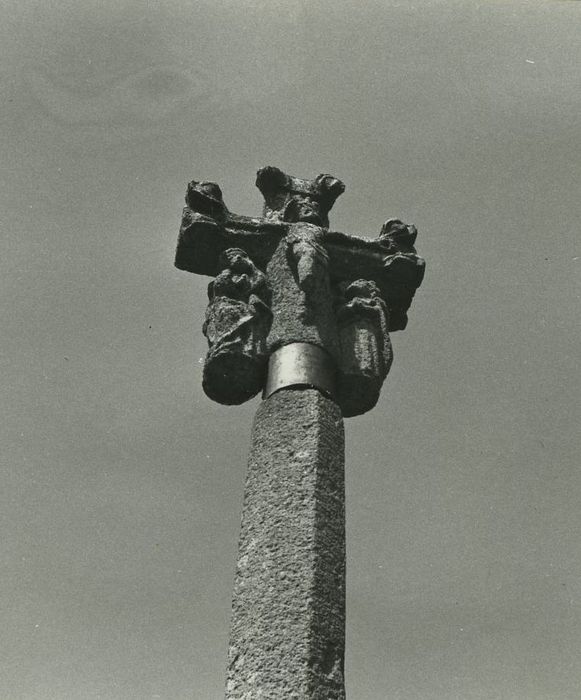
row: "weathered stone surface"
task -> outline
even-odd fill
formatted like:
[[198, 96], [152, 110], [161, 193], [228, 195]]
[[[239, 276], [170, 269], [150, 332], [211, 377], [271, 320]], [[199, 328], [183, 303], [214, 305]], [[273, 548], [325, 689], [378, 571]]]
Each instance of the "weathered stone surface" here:
[[293, 223], [311, 224], [319, 228], [315, 243], [326, 251], [331, 282], [336, 283], [366, 279], [375, 282], [388, 306], [390, 331], [404, 329], [407, 322], [407, 311], [417, 288], [422, 282], [425, 262], [417, 255], [414, 246], [416, 227], [407, 226], [397, 219], [390, 219], [383, 227], [378, 238], [374, 240], [328, 230], [328, 212], [345, 187], [341, 182], [329, 175], [320, 175], [314, 180], [304, 180], [286, 175], [276, 168], [264, 168], [258, 172], [257, 184], [265, 196], [264, 218], [254, 218], [233, 214], [226, 207], [219, 187], [216, 183], [194, 181], [189, 183], [176, 254], [175, 263], [178, 268], [199, 274], [215, 276], [220, 272], [219, 258], [225, 249], [233, 247], [243, 248], [259, 269], [264, 271], [283, 238], [289, 236]]
[[243, 250], [231, 248], [222, 253], [220, 261], [224, 268], [209, 286], [208, 291], [210, 301], [207, 311], [203, 331], [207, 338], [210, 348], [205, 362], [203, 376], [203, 389], [211, 399], [224, 404], [240, 404], [255, 395], [263, 388], [268, 358], [266, 341], [272, 314], [267, 302], [270, 296], [265, 276], [252, 262]]
[[338, 406], [314, 389], [299, 390], [283, 389], [261, 404], [255, 419], [245, 495], [238, 564], [234, 589], [231, 639], [226, 697], [230, 700], [263, 698], [267, 700], [297, 699], [304, 700], [339, 700], [345, 698], [343, 672], [345, 608], [344, 479], [344, 439], [342, 418]]
[[279, 169], [271, 166], [258, 170], [256, 184], [265, 198], [265, 204], [263, 212], [265, 219], [277, 221], [298, 222], [307, 222], [322, 227], [329, 227], [328, 214], [338, 196], [344, 192], [345, 186], [341, 181], [328, 174], [322, 174], [313, 180], [303, 179], [288, 175]]
[[[271, 167], [259, 170], [256, 183], [266, 199], [262, 218], [241, 217], [228, 211], [217, 183], [192, 181], [188, 187], [175, 260], [177, 268], [216, 277], [209, 290], [210, 302], [204, 327], [210, 346], [204, 372], [204, 388], [209, 397], [224, 403], [240, 403], [259, 391], [265, 380], [266, 357], [273, 356], [268, 394], [257, 413], [254, 427], [235, 586], [227, 690], [227, 699], [304, 700], [343, 700], [345, 560], [344, 541], [344, 444], [342, 416], [359, 415], [374, 406], [392, 359], [389, 331], [405, 328], [409, 305], [423, 277], [424, 263], [414, 250], [416, 228], [390, 218], [374, 241], [329, 230], [328, 213], [345, 186], [329, 174], [305, 181]], [[285, 373], [284, 360], [298, 365]]]
[[338, 374], [337, 400], [345, 417], [359, 415], [368, 411], [377, 403], [383, 382], [390, 368], [393, 356], [389, 337], [387, 309], [375, 283], [365, 280], [359, 280], [353, 283], [340, 285], [337, 306], [337, 318], [340, 342], [340, 370]]
[[339, 350], [337, 331], [333, 309], [333, 298], [329, 284], [328, 262], [325, 250], [318, 242], [322, 229], [312, 224], [298, 223], [289, 226], [288, 235], [280, 241], [266, 268], [269, 283], [272, 289], [272, 304], [273, 320], [268, 339], [268, 349], [270, 353], [284, 345], [296, 342], [310, 343], [322, 347], [338, 362]]
[[408, 225], [397, 219], [389, 219], [383, 225], [379, 235], [379, 240], [390, 254], [416, 255], [416, 250], [414, 246], [417, 236], [417, 228], [413, 225]]

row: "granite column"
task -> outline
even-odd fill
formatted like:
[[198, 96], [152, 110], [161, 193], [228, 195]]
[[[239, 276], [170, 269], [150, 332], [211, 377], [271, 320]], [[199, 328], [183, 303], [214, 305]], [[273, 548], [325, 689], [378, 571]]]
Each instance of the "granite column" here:
[[345, 696], [343, 675], [345, 618], [344, 434], [341, 411], [334, 402], [315, 389], [293, 388], [279, 390], [260, 405], [254, 422], [245, 496], [238, 562], [235, 583], [226, 698], [234, 700], [298, 698], [306, 700], [342, 700]]

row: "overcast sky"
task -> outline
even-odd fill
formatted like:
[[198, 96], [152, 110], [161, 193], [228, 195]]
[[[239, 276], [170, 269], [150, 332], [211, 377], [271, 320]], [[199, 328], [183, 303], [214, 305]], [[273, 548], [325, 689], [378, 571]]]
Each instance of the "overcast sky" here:
[[581, 1], [545, 1], [216, 1], [8, 0], [0, 22], [2, 287], [2, 408], [0, 697], [12, 700], [221, 699], [223, 692], [231, 594], [251, 420], [259, 399], [234, 409], [211, 403], [201, 391], [206, 280], [173, 269], [173, 256], [186, 182], [192, 178], [218, 181], [231, 211], [258, 215], [262, 197], [253, 185], [257, 168], [270, 164], [303, 178], [329, 171], [348, 186], [331, 213], [332, 229], [374, 237], [384, 221], [394, 215], [418, 226], [418, 250], [427, 260], [426, 278], [412, 306], [408, 328], [393, 335], [395, 362], [375, 411], [347, 422], [348, 624], [347, 697], [359, 700], [578, 700], [581, 684], [581, 476], [579, 468], [579, 229], [581, 217]]

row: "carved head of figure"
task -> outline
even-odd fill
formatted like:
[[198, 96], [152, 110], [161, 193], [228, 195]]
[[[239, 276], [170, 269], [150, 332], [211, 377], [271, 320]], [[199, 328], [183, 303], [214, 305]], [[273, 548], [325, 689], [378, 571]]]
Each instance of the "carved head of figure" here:
[[216, 277], [215, 280], [208, 285], [208, 296], [210, 300], [220, 296], [224, 296], [243, 301], [247, 301], [251, 292], [252, 283], [251, 278], [254, 271], [254, 265], [243, 250], [235, 248], [229, 248], [220, 255], [219, 264], [221, 271]]
[[256, 184], [265, 198], [264, 215], [266, 219], [291, 222], [306, 222], [325, 227], [329, 225], [328, 214], [338, 196], [344, 192], [345, 186], [341, 181], [327, 174], [322, 174], [313, 180], [302, 179], [290, 176], [277, 168], [269, 166], [258, 170]]
[[380, 292], [375, 282], [368, 280], [360, 279], [350, 283], [342, 283], [341, 287], [346, 301], [350, 301], [356, 298], [373, 299], [380, 298]]
[[208, 296], [211, 301], [216, 297], [223, 296], [238, 300], [247, 302], [252, 293], [262, 298], [267, 297], [266, 276], [254, 264], [245, 251], [237, 248], [228, 248], [219, 256], [219, 266], [221, 270], [215, 279], [208, 287]]
[[229, 268], [236, 273], [252, 273], [254, 269], [254, 265], [244, 250], [237, 248], [228, 248], [219, 256], [219, 264], [222, 269]]

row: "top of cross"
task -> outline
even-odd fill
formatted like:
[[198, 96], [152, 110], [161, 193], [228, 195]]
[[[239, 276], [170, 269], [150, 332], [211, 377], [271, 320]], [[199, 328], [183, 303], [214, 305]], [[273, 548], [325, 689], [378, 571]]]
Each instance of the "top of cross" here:
[[326, 250], [329, 260], [329, 273], [332, 281], [343, 282], [367, 279], [376, 283], [389, 309], [389, 330], [401, 330], [407, 325], [407, 312], [416, 289], [423, 279], [424, 261], [416, 253], [414, 245], [417, 232], [415, 226], [405, 224], [398, 219], [390, 219], [384, 223], [377, 238], [371, 239], [329, 230], [328, 212], [345, 188], [344, 183], [330, 175], [322, 174], [312, 180], [301, 179], [286, 174], [277, 168], [269, 166], [258, 170], [256, 183], [265, 198], [263, 217], [240, 216], [229, 211], [224, 202], [220, 187], [213, 182], [191, 181], [188, 186], [175, 262], [177, 268], [200, 274], [215, 276], [220, 272], [220, 255], [229, 247], [244, 249], [260, 269], [264, 270], [278, 243], [294, 223], [301, 222], [320, 228], [316, 241]]
[[300, 222], [306, 222], [325, 227], [329, 226], [328, 214], [338, 196], [344, 192], [345, 186], [341, 181], [328, 174], [321, 174], [313, 180], [309, 180], [287, 175], [280, 169], [270, 166], [258, 170], [256, 184], [265, 199], [263, 214], [266, 220], [284, 221], [293, 223]]

